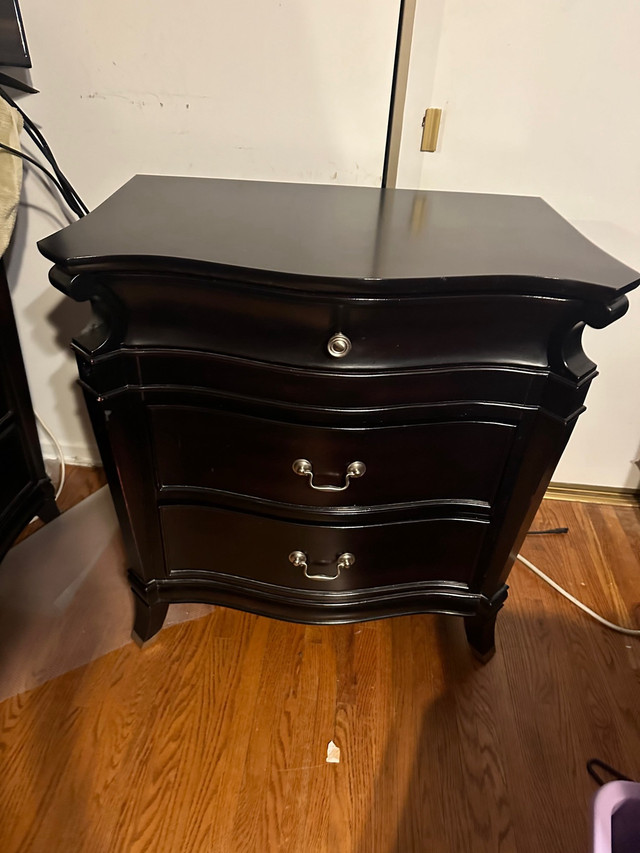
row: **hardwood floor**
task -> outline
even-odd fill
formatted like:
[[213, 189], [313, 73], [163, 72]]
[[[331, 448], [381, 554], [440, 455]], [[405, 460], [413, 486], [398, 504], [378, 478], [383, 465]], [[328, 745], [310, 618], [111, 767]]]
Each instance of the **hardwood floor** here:
[[[542, 851], [585, 853], [589, 850], [591, 799], [596, 787], [584, 769], [587, 758], [597, 756], [640, 779], [640, 640], [613, 633], [586, 617], [519, 564], [512, 571], [510, 597], [497, 622], [498, 653], [487, 666], [478, 665], [468, 653], [461, 619], [441, 616], [416, 616], [348, 626], [304, 627], [217, 608], [209, 616], [166, 629], [143, 651], [130, 644], [0, 704], [0, 849], [5, 853], [202, 853], [341, 853], [538, 853]], [[637, 508], [545, 501], [533, 528], [569, 526], [569, 535], [529, 536], [522, 553], [605, 617], [640, 627], [640, 513]], [[329, 740], [341, 747], [341, 763], [325, 763]]]
[[[91, 467], [67, 465], [65, 483], [62, 491], [56, 502], [61, 512], [65, 512], [106, 484], [106, 479], [103, 468], [98, 466]], [[14, 544], [19, 544], [31, 535], [44, 527], [44, 523], [37, 517], [21, 533]]]

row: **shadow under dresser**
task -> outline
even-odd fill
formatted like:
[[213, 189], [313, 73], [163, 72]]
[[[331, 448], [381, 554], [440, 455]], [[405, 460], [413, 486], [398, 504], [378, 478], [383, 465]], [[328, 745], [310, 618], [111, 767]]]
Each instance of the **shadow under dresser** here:
[[127, 545], [136, 604], [135, 635], [145, 641], [158, 631], [171, 601], [210, 602], [304, 623], [339, 623], [421, 612], [461, 614], [472, 649], [484, 660], [493, 653], [495, 616], [506, 598], [507, 575], [579, 414], [596, 368], [581, 350], [583, 326], [604, 327], [624, 314], [639, 275], [592, 245], [539, 198], [151, 176], [137, 176], [85, 218], [38, 244], [54, 265], [50, 281], [72, 299], [92, 301], [95, 321], [74, 340], [80, 378]]

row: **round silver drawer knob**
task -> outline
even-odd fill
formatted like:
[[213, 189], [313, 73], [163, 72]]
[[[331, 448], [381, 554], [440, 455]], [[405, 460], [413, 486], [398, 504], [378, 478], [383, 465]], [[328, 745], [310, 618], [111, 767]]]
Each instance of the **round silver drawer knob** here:
[[335, 333], [329, 340], [327, 344], [327, 350], [330, 355], [335, 358], [342, 358], [348, 354], [352, 347], [351, 340], [341, 333]]
[[366, 470], [366, 466], [364, 462], [356, 461], [349, 464], [347, 468], [347, 473], [348, 477], [353, 478], [357, 478], [361, 477], [365, 474]]
[[338, 571], [344, 569], [349, 568], [354, 565], [355, 561], [355, 556], [352, 554], [347, 552], [342, 554], [338, 556], [337, 567]]
[[312, 476], [313, 472], [312, 465], [310, 461], [303, 458], [294, 460], [292, 465], [292, 469], [297, 475], [302, 476]]
[[303, 567], [306, 571], [307, 565], [307, 557], [305, 553], [296, 549], [289, 554], [289, 561], [296, 567]]

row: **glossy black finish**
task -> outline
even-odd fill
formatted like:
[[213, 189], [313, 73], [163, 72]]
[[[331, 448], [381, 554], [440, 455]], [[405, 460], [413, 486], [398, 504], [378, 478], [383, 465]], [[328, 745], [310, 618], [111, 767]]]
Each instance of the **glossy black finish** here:
[[[420, 612], [444, 612], [463, 615], [470, 644], [483, 660], [492, 654], [495, 618], [505, 599], [507, 574], [578, 416], [596, 369], [580, 347], [583, 327], [608, 325], [627, 310], [626, 292], [638, 285], [638, 274], [594, 247], [539, 199], [476, 195], [154, 177], [137, 177], [93, 213], [39, 245], [55, 263], [51, 282], [74, 299], [92, 301], [96, 321], [74, 341], [82, 384], [127, 543], [136, 602], [136, 633], [143, 641], [157, 631], [171, 601], [209, 601], [294, 621], [333, 623]], [[331, 358], [326, 343], [340, 331], [353, 345], [345, 358]], [[297, 457], [311, 461], [319, 491], [291, 469]], [[349, 462], [364, 461], [367, 472], [339, 493]], [[288, 558], [294, 550], [306, 554], [308, 576]], [[336, 569], [344, 552], [356, 556], [352, 567]]]
[[[369, 506], [431, 500], [472, 500], [487, 503], [493, 499], [516, 429], [512, 424], [452, 421], [415, 425], [346, 428], [311, 426], [252, 417], [194, 406], [166, 407], [151, 406], [150, 410], [152, 439], [159, 485], [170, 488], [188, 483], [193, 488], [248, 494], [266, 500], [316, 507]], [[314, 467], [314, 489], [307, 478], [296, 475], [291, 466], [297, 458], [308, 458]], [[348, 464], [361, 459], [366, 460], [366, 471], [360, 478], [350, 480], [343, 492], [330, 489], [344, 486]], [[428, 447], [438, 447], [438, 455], [424, 453]]]
[[[444, 579], [467, 586], [489, 525], [488, 517], [450, 517], [421, 520], [390, 520], [382, 523], [342, 514], [339, 518], [325, 518], [326, 524], [311, 523], [209, 507], [210, 506], [163, 506], [160, 511], [168, 577], [177, 577], [187, 566], [190, 572], [214, 572], [228, 576], [277, 584], [289, 590], [330, 590], [333, 604], [341, 603], [344, 593], [428, 582], [438, 582]], [[319, 584], [305, 576], [303, 569], [292, 565], [288, 558], [290, 552], [299, 550], [307, 554], [308, 575], [337, 576], [330, 584]], [[355, 565], [340, 572], [337, 567], [339, 556], [346, 552], [356, 555]]]
[[31, 68], [31, 63], [20, 10], [17, 0], [0, 0], [0, 65], [5, 66]]
[[53, 487], [45, 471], [14, 317], [12, 303], [3, 267], [0, 261], [0, 561], [21, 531], [36, 514], [47, 522], [59, 514], [55, 503]]
[[484, 291], [540, 293], [611, 299], [615, 292], [626, 292], [638, 283], [638, 274], [598, 249], [540, 199], [515, 196], [223, 180], [138, 175], [90, 214], [39, 245], [49, 259], [74, 272], [121, 269], [201, 273], [246, 282], [283, 285], [306, 291], [310, 282], [320, 292], [355, 290], [368, 295], [477, 291], [477, 278], [489, 278]]

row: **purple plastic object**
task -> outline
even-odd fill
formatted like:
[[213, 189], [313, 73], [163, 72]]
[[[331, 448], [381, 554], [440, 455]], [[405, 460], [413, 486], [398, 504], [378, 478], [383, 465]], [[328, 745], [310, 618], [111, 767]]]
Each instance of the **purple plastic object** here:
[[594, 799], [593, 814], [593, 853], [638, 853], [640, 849], [640, 783], [625, 781], [612, 781], [601, 787]]

